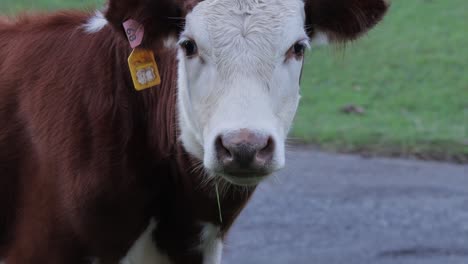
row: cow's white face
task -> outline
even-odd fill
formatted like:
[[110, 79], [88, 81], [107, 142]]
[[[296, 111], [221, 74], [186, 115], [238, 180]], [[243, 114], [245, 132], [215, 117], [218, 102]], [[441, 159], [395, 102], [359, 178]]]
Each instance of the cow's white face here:
[[197, 5], [186, 18], [186, 27], [179, 40], [178, 98], [179, 116], [182, 143], [188, 152], [200, 159], [209, 175], [214, 176], [221, 176], [232, 183], [240, 185], [251, 185], [256, 184], [265, 177], [284, 166], [285, 162], [285, 141], [297, 108], [299, 99], [299, 86], [304, 50], [308, 44], [308, 37], [304, 29], [304, 3], [300, 0], [206, 0]]

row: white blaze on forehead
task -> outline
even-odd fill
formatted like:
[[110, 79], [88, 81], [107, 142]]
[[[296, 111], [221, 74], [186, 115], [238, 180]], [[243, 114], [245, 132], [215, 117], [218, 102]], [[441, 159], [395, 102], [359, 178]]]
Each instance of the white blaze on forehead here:
[[90, 18], [89, 19], [85, 25], [83, 25], [83, 29], [84, 29], [86, 33], [90, 33], [90, 34], [98, 32], [104, 28], [108, 23], [107, 19], [105, 18], [103, 13], [100, 11], [96, 11], [94, 15]]
[[[307, 38], [303, 28], [304, 18], [304, 3], [300, 0], [206, 0], [197, 5], [194, 10], [187, 18], [188, 31], [195, 36], [196, 40], [207, 59], [216, 65], [221, 77], [231, 76], [234, 72], [240, 75], [247, 74], [254, 74], [266, 80], [270, 79], [276, 63], [278, 59], [282, 59], [287, 49], [298, 40], [298, 35]], [[200, 35], [204, 36], [199, 39]]]

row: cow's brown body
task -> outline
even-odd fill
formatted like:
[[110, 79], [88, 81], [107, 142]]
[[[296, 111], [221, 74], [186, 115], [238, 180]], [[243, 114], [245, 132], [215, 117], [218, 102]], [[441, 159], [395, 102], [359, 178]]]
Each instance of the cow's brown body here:
[[[211, 191], [200, 187], [202, 174], [190, 173], [194, 168], [193, 163], [177, 142], [175, 112], [176, 64], [174, 51], [155, 47], [163, 82], [159, 87], [140, 92], [133, 91], [126, 62], [130, 49], [128, 43], [108, 26], [96, 34], [89, 34], [79, 29], [90, 16], [86, 14], [69, 13], [37, 18], [24, 18], [17, 23], [0, 24], [0, 257], [6, 257], [8, 263], [71, 263], [70, 258], [79, 263], [94, 255], [109, 262], [116, 261], [124, 255], [133, 242], [146, 227], [151, 217], [158, 221], [160, 227], [155, 235], [163, 249], [180, 258], [186, 257], [181, 249], [191, 247], [200, 234], [200, 222], [218, 222], [218, 214], [216, 202]], [[249, 196], [242, 196], [231, 202], [228, 195], [224, 204], [226, 230]]]

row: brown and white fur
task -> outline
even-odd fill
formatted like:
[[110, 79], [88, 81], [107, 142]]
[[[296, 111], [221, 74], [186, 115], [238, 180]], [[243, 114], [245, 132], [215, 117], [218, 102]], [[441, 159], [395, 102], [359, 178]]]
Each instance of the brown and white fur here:
[[[333, 43], [354, 40], [375, 25], [386, 12], [387, 4], [384, 0], [236, 0], [208, 0], [200, 2], [192, 0], [109, 0], [103, 13], [64, 12], [42, 15], [26, 15], [13, 20], [0, 19], [0, 258], [8, 264], [39, 263], [122, 263], [219, 264], [221, 260], [222, 242], [232, 224], [259, 183], [285, 164], [284, 143], [299, 101], [299, 81], [303, 59], [303, 49], [316, 35]], [[131, 50], [121, 25], [127, 18], [139, 21], [146, 28], [142, 48], [154, 50], [163, 82], [158, 86], [138, 93], [133, 89], [127, 62]], [[222, 223], [214, 188], [217, 183], [228, 187], [220, 195]]]

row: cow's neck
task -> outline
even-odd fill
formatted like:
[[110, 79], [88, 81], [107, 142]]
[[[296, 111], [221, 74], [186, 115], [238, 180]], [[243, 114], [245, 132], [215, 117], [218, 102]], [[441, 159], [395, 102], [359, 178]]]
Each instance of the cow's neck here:
[[[222, 218], [222, 224], [220, 220], [216, 193], [214, 189], [214, 183], [203, 184], [206, 180], [206, 176], [203, 171], [196, 169], [200, 162], [185, 151], [181, 143], [178, 139], [178, 128], [176, 116], [177, 69], [176, 50], [163, 48], [154, 51], [160, 72], [162, 82], [160, 86], [154, 87], [137, 93], [136, 99], [143, 106], [138, 109], [138, 119], [145, 124], [145, 131], [147, 150], [154, 166], [155, 180], [159, 186], [165, 186], [160, 196], [156, 200], [159, 217], [165, 217], [173, 223], [180, 221], [204, 222], [219, 225], [222, 231], [226, 231], [249, 199], [254, 189], [248, 189], [231, 186], [220, 194], [220, 199]], [[135, 137], [144, 135], [138, 131], [134, 131]], [[127, 85], [132, 84], [130, 79], [123, 80]], [[131, 49], [127, 49], [124, 58], [129, 54]], [[222, 187], [227, 183], [221, 182]], [[141, 126], [135, 126], [138, 130]], [[165, 204], [161, 208], [160, 204]]]
[[[207, 178], [203, 171], [196, 169], [200, 165], [200, 161], [187, 153], [178, 138], [178, 128], [176, 116], [177, 68], [176, 51], [167, 49], [155, 52], [161, 76], [162, 84], [139, 93], [140, 99], [143, 105], [141, 117], [146, 124], [146, 141], [154, 164], [153, 175], [156, 186], [163, 186], [157, 192], [154, 202], [154, 214], [158, 227], [154, 235], [159, 247], [173, 256], [179, 256], [182, 247], [191, 247], [200, 240], [204, 226], [210, 225], [219, 228], [219, 238], [223, 237], [247, 202], [254, 190], [231, 186], [228, 190], [220, 193], [220, 200], [222, 219], [220, 219], [217, 198], [213, 182], [204, 183]], [[187, 259], [194, 259], [191, 254]], [[226, 185], [223, 181], [220, 185]]]

